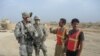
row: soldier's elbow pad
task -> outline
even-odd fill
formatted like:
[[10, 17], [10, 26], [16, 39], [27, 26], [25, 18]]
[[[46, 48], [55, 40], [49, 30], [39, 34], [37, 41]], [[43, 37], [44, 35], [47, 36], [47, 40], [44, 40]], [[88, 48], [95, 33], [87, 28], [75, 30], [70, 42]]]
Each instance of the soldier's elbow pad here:
[[20, 39], [20, 37], [16, 37], [16, 40], [19, 41]]

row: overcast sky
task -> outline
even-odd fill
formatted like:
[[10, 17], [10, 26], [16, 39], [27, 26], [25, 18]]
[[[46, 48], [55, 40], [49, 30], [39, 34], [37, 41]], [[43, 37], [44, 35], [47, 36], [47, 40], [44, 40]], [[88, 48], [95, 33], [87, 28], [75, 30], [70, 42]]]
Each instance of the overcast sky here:
[[21, 14], [21, 13], [25, 11], [28, 12], [33, 12], [33, 17], [36, 15], [40, 17], [42, 21], [48, 22], [51, 21], [57, 21], [61, 18], [63, 17], [67, 19], [66, 20], [70, 22], [70, 21], [72, 18], [76, 18], [80, 19], [81, 22], [91, 22], [91, 21], [93, 22], [100, 21], [100, 0], [0, 0], [0, 19], [5, 18], [7, 18], [14, 22], [17, 22], [21, 20], [22, 19]]

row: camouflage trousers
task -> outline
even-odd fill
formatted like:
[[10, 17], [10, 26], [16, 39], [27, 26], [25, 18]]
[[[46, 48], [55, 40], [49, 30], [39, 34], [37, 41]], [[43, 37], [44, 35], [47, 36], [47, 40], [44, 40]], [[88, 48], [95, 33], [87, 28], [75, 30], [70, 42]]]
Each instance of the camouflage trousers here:
[[55, 51], [55, 52], [54, 56], [64, 56], [64, 46], [56, 44]]
[[40, 56], [40, 49], [41, 49], [44, 55], [45, 56], [47, 56], [47, 48], [45, 44], [44, 43], [40, 44], [42, 43], [35, 43], [33, 44], [34, 46], [35, 52], [35, 56]]
[[33, 48], [32, 41], [27, 41], [26, 44], [20, 44], [19, 51], [20, 49], [20, 56], [32, 56]]

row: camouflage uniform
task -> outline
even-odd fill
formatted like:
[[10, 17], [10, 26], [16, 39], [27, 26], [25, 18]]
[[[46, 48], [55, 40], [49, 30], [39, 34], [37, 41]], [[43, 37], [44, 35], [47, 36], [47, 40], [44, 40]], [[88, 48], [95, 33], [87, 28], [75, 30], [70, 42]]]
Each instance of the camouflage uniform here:
[[42, 49], [44, 56], [47, 56], [47, 50], [45, 45], [44, 42], [46, 39], [47, 34], [46, 30], [44, 26], [39, 24], [40, 25], [34, 24], [35, 29], [37, 32], [37, 36], [35, 38], [35, 43], [33, 44], [35, 49], [35, 55], [38, 56], [39, 56], [40, 49]]
[[[18, 41], [18, 42], [20, 45], [19, 49], [20, 51], [20, 56], [32, 56], [33, 48], [33, 44], [32, 46], [33, 42], [32, 44], [33, 41], [33, 38], [31, 37], [34, 33], [32, 32], [34, 32], [34, 28], [32, 24], [30, 23], [28, 23], [24, 25], [24, 20], [22, 21], [17, 23], [14, 31], [15, 36]], [[21, 15], [24, 16], [26, 15], [27, 16], [29, 15], [24, 13]], [[24, 15], [24, 14], [25, 14], [25, 15]]]

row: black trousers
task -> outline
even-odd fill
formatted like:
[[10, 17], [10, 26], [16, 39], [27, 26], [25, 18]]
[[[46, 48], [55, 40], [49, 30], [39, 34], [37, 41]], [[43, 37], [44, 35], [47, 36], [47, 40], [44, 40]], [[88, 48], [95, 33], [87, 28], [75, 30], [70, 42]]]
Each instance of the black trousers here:
[[66, 52], [66, 56], [77, 56], [78, 52], [78, 50], [74, 51], [71, 51], [67, 50]]

